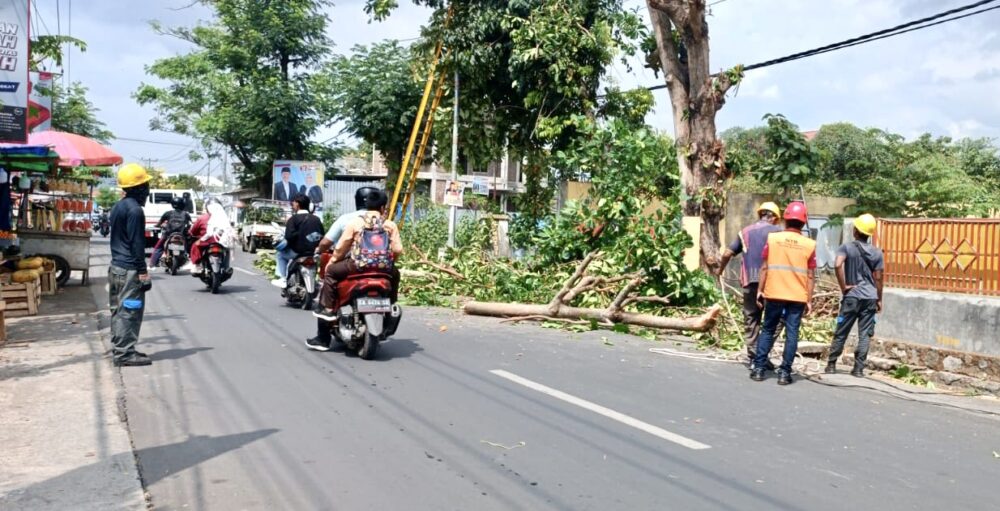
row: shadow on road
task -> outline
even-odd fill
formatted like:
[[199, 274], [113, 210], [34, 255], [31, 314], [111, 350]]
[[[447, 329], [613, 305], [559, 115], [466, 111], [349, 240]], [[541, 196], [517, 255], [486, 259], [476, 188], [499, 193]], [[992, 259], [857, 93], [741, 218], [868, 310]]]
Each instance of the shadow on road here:
[[[214, 437], [201, 435], [192, 437], [184, 441], [166, 445], [141, 449], [135, 452], [139, 462], [141, 477], [146, 487], [182, 471], [198, 465], [217, 456], [237, 449], [280, 431], [272, 428], [248, 432]], [[75, 469], [60, 475], [20, 489], [14, 490], [0, 497], [0, 509], [30, 509], [43, 508], [54, 496], [64, 494], [68, 491], [83, 491], [89, 489], [98, 491], [109, 470], [119, 470], [132, 464], [132, 452], [117, 453], [107, 459]], [[145, 469], [149, 465], [156, 469]]]
[[170, 349], [148, 354], [153, 361], [172, 360], [177, 360], [197, 353], [214, 349], [211, 347], [198, 347], [194, 348], [183, 349], [177, 348]]
[[375, 360], [380, 362], [389, 361], [393, 359], [407, 358], [418, 352], [424, 351], [421, 345], [410, 339], [396, 339], [394, 338], [384, 342], [380, 347]]

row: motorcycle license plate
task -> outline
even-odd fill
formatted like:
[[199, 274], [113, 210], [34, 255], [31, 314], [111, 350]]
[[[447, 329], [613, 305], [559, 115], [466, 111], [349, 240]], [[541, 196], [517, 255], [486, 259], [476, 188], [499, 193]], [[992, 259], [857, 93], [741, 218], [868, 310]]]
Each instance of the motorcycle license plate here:
[[357, 299], [357, 311], [360, 313], [389, 313], [391, 310], [391, 304], [389, 298], [370, 298], [365, 297]]
[[184, 246], [182, 245], [169, 245], [168, 248], [171, 252], [180, 252], [184, 250]]

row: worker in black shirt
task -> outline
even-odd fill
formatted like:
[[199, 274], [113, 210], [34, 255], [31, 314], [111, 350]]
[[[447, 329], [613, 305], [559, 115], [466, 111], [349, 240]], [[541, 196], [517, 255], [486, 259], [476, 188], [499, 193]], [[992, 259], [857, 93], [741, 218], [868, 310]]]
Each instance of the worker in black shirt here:
[[321, 220], [309, 212], [311, 201], [307, 196], [299, 194], [291, 202], [294, 212], [287, 222], [283, 241], [279, 244], [275, 253], [277, 279], [272, 280], [272, 284], [282, 289], [286, 289], [287, 267], [289, 262], [300, 256], [314, 254], [317, 247], [324, 234], [324, 228]]
[[148, 197], [150, 176], [141, 165], [130, 163], [120, 168], [117, 180], [126, 195], [112, 209], [110, 217], [110, 244], [112, 259], [108, 274], [109, 284], [109, 299], [112, 316], [110, 325], [114, 365], [119, 366], [142, 366], [151, 364], [151, 358], [135, 349], [143, 317], [146, 293], [152, 285], [145, 261], [145, 217], [142, 207]]

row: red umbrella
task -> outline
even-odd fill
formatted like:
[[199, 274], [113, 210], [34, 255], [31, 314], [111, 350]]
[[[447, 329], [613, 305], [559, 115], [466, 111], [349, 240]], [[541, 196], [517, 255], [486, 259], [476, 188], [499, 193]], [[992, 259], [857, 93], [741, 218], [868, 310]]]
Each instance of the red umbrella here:
[[60, 157], [59, 166], [64, 167], [91, 166], [104, 166], [122, 164], [123, 157], [98, 142], [84, 136], [52, 130], [30, 133], [28, 143], [32, 145], [50, 146]]

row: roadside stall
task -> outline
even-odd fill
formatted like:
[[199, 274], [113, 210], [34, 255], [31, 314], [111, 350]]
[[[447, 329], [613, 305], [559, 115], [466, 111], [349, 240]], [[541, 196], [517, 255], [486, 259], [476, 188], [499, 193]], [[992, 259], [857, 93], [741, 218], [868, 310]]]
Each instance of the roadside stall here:
[[[122, 163], [122, 157], [91, 139], [77, 135], [54, 131], [31, 133], [28, 146], [0, 146], [0, 152], [33, 151], [37, 160], [32, 168], [20, 168], [16, 181], [10, 181], [10, 195], [16, 202], [16, 232], [12, 234], [14, 242], [23, 256], [39, 255], [54, 262], [56, 283], [61, 286], [67, 283], [73, 270], [82, 273], [82, 284], [88, 284], [89, 268], [93, 184], [99, 176], [109, 174], [109, 166]], [[0, 239], [4, 235], [0, 223]]]

